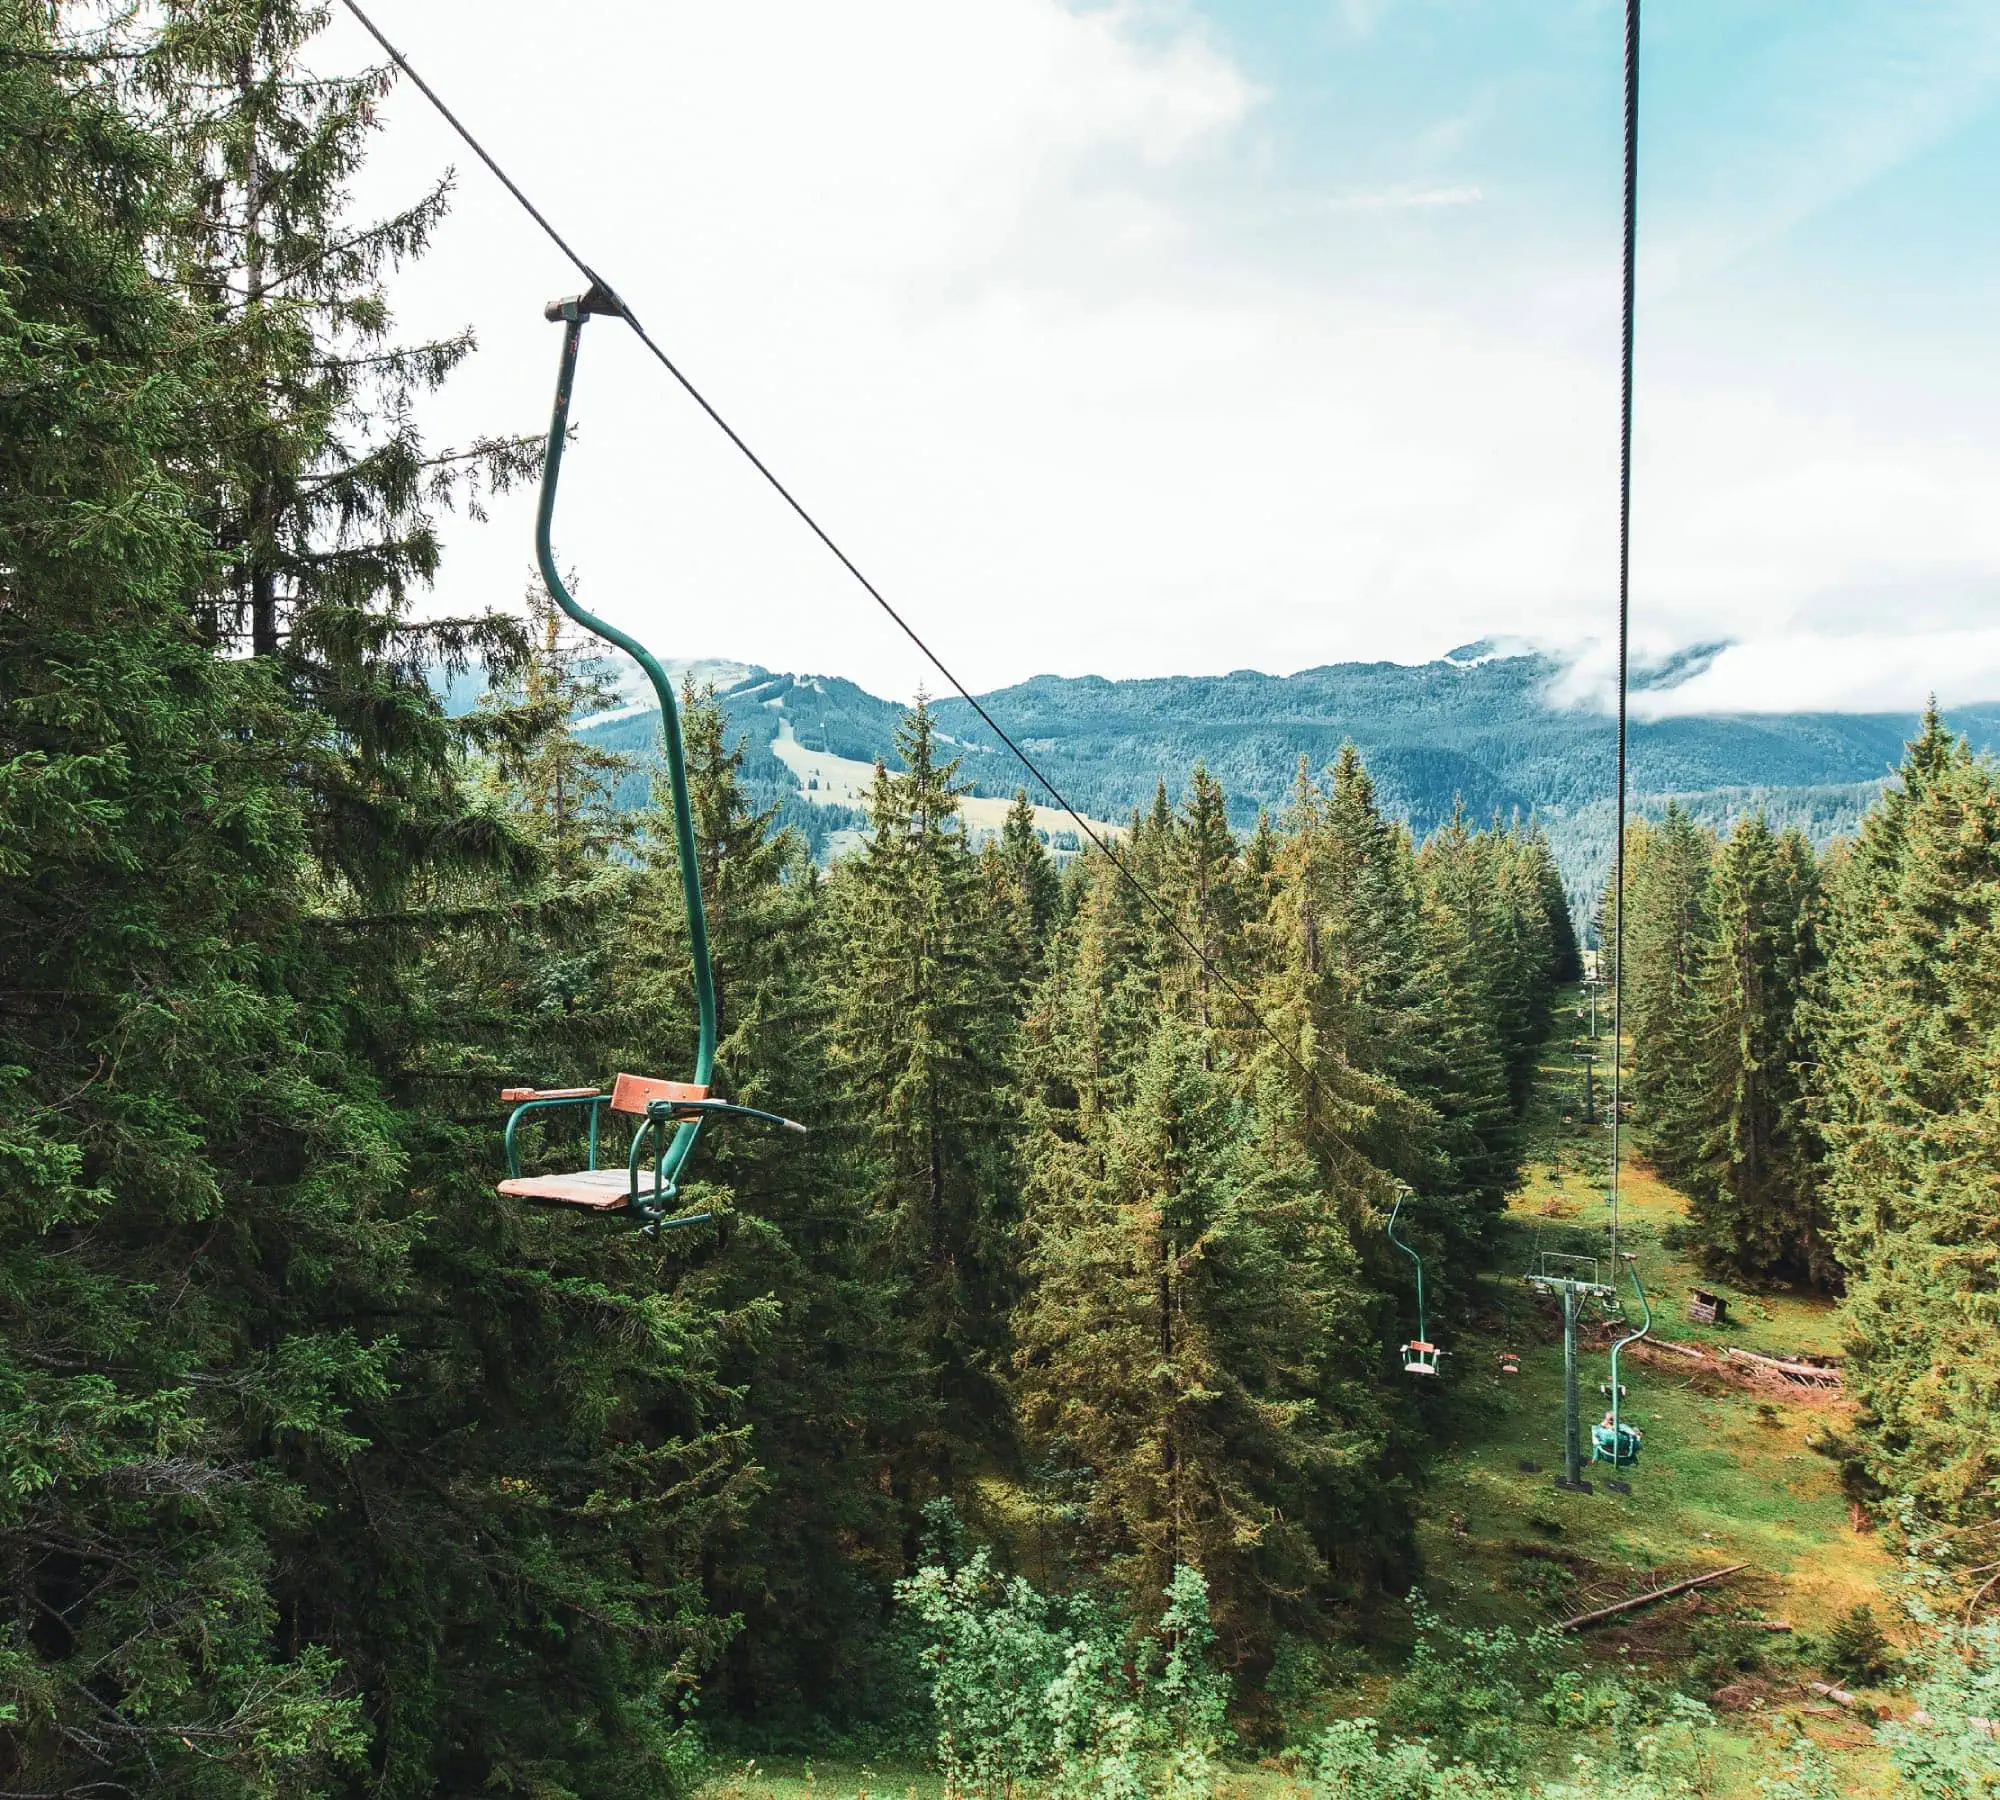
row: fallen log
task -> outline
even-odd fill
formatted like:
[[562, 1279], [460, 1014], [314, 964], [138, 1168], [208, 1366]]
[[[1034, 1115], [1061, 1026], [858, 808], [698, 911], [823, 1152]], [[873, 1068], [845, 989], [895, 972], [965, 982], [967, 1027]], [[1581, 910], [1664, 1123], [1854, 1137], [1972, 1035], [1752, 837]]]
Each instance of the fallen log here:
[[1706, 1351], [1696, 1346], [1662, 1338], [1651, 1338], [1641, 1341], [1646, 1348], [1669, 1352], [1682, 1357], [1699, 1362], [1706, 1362], [1711, 1359]]
[[1727, 1359], [1778, 1375], [1795, 1383], [1838, 1388], [1844, 1384], [1840, 1368], [1816, 1364], [1802, 1363], [1766, 1356], [1732, 1346], [1724, 1349], [1723, 1356]]
[[1818, 1681], [1809, 1681], [1805, 1685], [1809, 1691], [1816, 1693], [1844, 1708], [1852, 1709], [1860, 1704], [1855, 1695], [1832, 1684]]
[[1685, 1579], [1619, 1602], [1559, 1622], [1554, 1629], [1561, 1631], [1577, 1630], [1651, 1603], [1719, 1581], [1747, 1569], [1750, 1565], [1744, 1562]]

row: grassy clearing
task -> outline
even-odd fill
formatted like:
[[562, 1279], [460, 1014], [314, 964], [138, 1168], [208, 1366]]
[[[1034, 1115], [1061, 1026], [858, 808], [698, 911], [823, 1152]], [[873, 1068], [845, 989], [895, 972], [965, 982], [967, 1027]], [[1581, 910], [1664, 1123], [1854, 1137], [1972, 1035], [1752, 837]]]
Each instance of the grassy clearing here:
[[[1630, 1495], [1561, 1493], [1551, 1485], [1562, 1456], [1562, 1354], [1559, 1315], [1508, 1271], [1488, 1277], [1453, 1346], [1462, 1362], [1442, 1420], [1442, 1446], [1418, 1521], [1428, 1589], [1440, 1611], [1466, 1623], [1519, 1625], [1566, 1616], [1704, 1569], [1747, 1561], [1743, 1577], [1645, 1609], [1582, 1635], [1588, 1656], [1633, 1671], [1659, 1671], [1759, 1702], [1750, 1712], [1730, 1714], [1710, 1745], [1718, 1794], [1750, 1794], [1769, 1767], [1774, 1735], [1805, 1729], [1839, 1758], [1847, 1792], [1889, 1792], [1886, 1766], [1857, 1722], [1819, 1710], [1799, 1685], [1813, 1670], [1814, 1640], [1856, 1603], [1893, 1616], [1883, 1590], [1893, 1564], [1875, 1536], [1855, 1529], [1833, 1464], [1808, 1445], [1849, 1411], [1839, 1397], [1748, 1389], [1692, 1364], [1628, 1363], [1626, 1415], [1646, 1436]], [[1686, 1201], [1642, 1165], [1627, 1162], [1621, 1185], [1621, 1236], [1654, 1303], [1656, 1334], [1712, 1350], [1731, 1344], [1769, 1354], [1838, 1355], [1838, 1325], [1831, 1302], [1715, 1281], [1668, 1244]], [[1584, 1121], [1576, 1038], [1559, 1031], [1545, 1059], [1531, 1115], [1527, 1178], [1510, 1203], [1507, 1265], [1525, 1270], [1537, 1248], [1606, 1250], [1609, 1129]], [[1601, 1410], [1608, 1332], [1592, 1332], [1582, 1362], [1584, 1425]], [[1693, 1324], [1684, 1315], [1688, 1287], [1721, 1292], [1730, 1304], [1721, 1326]], [[1754, 1620], [1788, 1621], [1792, 1634], [1758, 1632]], [[1501, 1351], [1519, 1355], [1519, 1376], [1499, 1373]], [[1603, 1117], [1605, 1061], [1598, 1062], [1598, 1113]], [[1729, 1667], [1733, 1651], [1752, 1667]]]

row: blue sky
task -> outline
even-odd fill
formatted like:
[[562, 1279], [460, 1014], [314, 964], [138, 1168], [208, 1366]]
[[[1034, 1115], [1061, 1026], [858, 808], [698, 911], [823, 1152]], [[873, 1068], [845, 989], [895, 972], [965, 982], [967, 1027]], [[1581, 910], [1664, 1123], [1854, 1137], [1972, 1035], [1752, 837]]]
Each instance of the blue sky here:
[[[571, 0], [560, 37], [522, 0], [375, 0], [378, 17], [635, 298], [675, 352], [980, 687], [1044, 671], [1120, 675], [1430, 656], [1474, 636], [1519, 638], [1575, 654], [1580, 693], [1601, 678], [1614, 575], [1621, 8], [1593, 0], [1264, 0], [1077, 8], [1051, 0], [741, 0]], [[1725, 636], [1739, 643], [1675, 705], [1885, 705], [2000, 696], [2000, 359], [1991, 334], [2000, 288], [2000, 6], [1923, 0], [1655, 0], [1646, 17], [1634, 630], [1648, 652]], [[564, 547], [596, 599], [674, 655], [730, 655], [910, 693], [922, 672], [704, 426], [604, 328], [592, 328]], [[486, 349], [433, 421], [439, 436], [538, 422], [553, 354], [538, 307], [568, 279], [478, 171], [465, 172], [457, 218], [402, 295], [413, 328], [475, 323]], [[526, 576], [526, 511], [502, 506], [485, 527], [455, 526], [439, 604], [512, 596]], [[386, 201], [459, 153], [417, 105], [398, 100], [364, 197]], [[352, 32], [334, 32], [329, 59], [360, 57]], [[554, 159], [551, 95], [570, 100]]]

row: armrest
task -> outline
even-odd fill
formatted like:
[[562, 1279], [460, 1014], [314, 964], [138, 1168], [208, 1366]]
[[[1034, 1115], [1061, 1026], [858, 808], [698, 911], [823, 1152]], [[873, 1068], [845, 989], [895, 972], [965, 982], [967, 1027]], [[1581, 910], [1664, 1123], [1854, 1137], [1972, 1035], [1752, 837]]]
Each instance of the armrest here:
[[808, 1128], [802, 1124], [778, 1114], [717, 1099], [654, 1101], [648, 1108], [648, 1117], [678, 1120], [689, 1117], [722, 1115], [747, 1118], [778, 1126], [801, 1135], [808, 1135]]
[[590, 1108], [589, 1169], [596, 1169], [600, 1110], [608, 1098], [600, 1088], [542, 1090], [514, 1088], [501, 1091], [501, 1100], [516, 1102], [505, 1127], [504, 1150], [510, 1180], [521, 1176], [516, 1135], [520, 1120], [527, 1112], [566, 1106], [586, 1106]]

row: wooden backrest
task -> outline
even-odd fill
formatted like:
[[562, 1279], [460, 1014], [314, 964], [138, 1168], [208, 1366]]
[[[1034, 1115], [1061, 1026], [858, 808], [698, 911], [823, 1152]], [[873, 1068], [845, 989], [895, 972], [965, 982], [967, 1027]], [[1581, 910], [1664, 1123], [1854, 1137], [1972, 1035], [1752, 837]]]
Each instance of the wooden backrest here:
[[610, 1104], [613, 1111], [643, 1116], [650, 1104], [660, 1101], [695, 1101], [708, 1098], [709, 1090], [704, 1086], [619, 1073], [615, 1080]]

